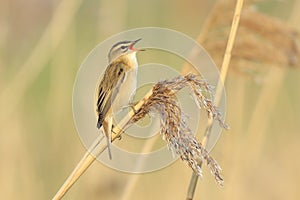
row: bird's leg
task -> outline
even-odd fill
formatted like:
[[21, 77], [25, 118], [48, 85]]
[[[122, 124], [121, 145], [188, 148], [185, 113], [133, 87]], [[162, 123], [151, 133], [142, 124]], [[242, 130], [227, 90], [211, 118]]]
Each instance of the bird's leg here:
[[[111, 128], [112, 132], [112, 133], [116, 134], [118, 133], [114, 132], [114, 129], [116, 125], [115, 126], [116, 123], [114, 119], [114, 123], [112, 125], [112, 130]], [[120, 135], [117, 137], [120, 141], [122, 139], [122, 135]]]

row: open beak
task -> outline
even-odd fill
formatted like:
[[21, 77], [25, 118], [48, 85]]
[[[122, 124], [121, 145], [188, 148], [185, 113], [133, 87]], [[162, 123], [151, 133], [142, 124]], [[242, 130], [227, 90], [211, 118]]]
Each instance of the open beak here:
[[129, 48], [131, 51], [145, 51], [145, 49], [139, 49], [133, 48], [135, 47], [133, 46], [143, 38], [140, 38], [132, 42]]

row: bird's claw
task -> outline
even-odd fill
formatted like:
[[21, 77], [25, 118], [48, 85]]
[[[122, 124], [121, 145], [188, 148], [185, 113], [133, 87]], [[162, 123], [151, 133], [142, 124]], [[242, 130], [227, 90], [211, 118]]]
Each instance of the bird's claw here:
[[[113, 134], [117, 134], [114, 130], [115, 125], [112, 125], [112, 127], [111, 131]], [[118, 135], [120, 136], [117, 136], [117, 139], [121, 140], [122, 139], [122, 135]]]

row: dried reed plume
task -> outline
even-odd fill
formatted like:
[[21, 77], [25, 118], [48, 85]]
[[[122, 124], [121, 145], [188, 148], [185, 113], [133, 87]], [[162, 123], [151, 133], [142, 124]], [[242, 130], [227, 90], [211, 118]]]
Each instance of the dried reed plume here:
[[221, 114], [212, 102], [212, 91], [210, 85], [203, 79], [198, 79], [194, 74], [187, 74], [189, 75], [177, 77], [171, 80], [167, 80], [157, 83], [152, 90], [152, 94], [135, 113], [129, 122], [128, 125], [138, 121], [151, 111], [159, 114], [161, 119], [161, 132], [163, 139], [167, 141], [170, 150], [180, 156], [182, 160], [188, 163], [188, 164], [198, 176], [202, 176], [201, 162], [206, 163], [218, 184], [222, 186], [223, 180], [220, 174], [221, 169], [218, 163], [213, 159], [202, 145], [194, 136], [191, 130], [187, 125], [185, 120], [185, 116], [177, 102], [175, 95], [178, 91], [185, 87], [189, 87], [199, 107], [205, 110], [209, 116], [218, 121], [221, 126], [226, 129], [228, 128], [222, 118]]
[[[253, 4], [249, 3], [243, 8], [238, 32], [232, 53], [232, 70], [238, 74], [249, 75], [254, 75], [268, 69], [267, 66], [286, 67], [291, 67], [300, 68], [300, 34], [296, 29], [291, 27], [285, 22], [275, 17], [272, 17], [255, 10]], [[206, 27], [205, 33], [202, 37], [201, 43], [211, 55], [218, 66], [221, 66], [223, 58], [223, 53], [225, 50], [230, 29], [235, 3], [234, 1], [224, 1], [220, 0], [216, 5], [208, 20], [209, 21]]]

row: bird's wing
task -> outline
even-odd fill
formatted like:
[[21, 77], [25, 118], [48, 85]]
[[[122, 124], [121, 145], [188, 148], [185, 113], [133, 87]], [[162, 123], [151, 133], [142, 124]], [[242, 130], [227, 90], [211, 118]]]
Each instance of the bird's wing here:
[[124, 63], [119, 63], [115, 64], [110, 64], [106, 70], [102, 79], [98, 87], [96, 105], [96, 110], [98, 117], [97, 126], [99, 129], [102, 125], [103, 120], [105, 119], [106, 115], [110, 108], [118, 93], [119, 88], [125, 78], [125, 74]]

